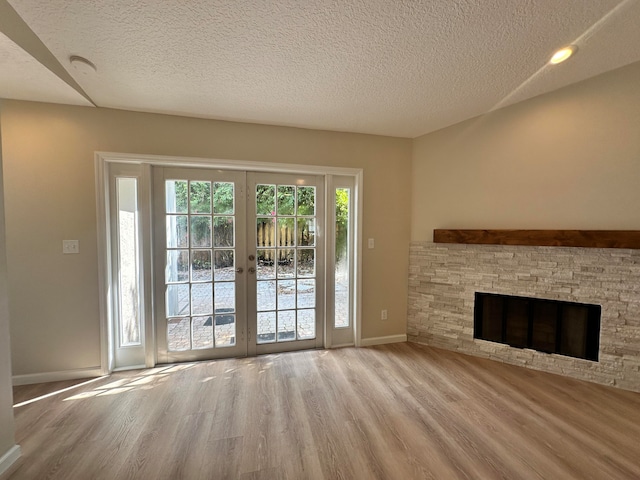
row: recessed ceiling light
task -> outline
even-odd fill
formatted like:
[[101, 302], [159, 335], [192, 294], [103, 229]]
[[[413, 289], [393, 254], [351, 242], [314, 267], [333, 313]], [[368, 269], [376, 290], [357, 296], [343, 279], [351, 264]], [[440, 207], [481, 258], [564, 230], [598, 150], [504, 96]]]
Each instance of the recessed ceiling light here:
[[75, 55], [69, 57], [70, 64], [80, 73], [85, 75], [90, 74], [97, 72], [97, 67], [90, 61], [83, 57]]
[[577, 50], [577, 46], [573, 45], [568, 46], [560, 49], [554, 53], [549, 62], [550, 63], [555, 65], [563, 62], [570, 58]]

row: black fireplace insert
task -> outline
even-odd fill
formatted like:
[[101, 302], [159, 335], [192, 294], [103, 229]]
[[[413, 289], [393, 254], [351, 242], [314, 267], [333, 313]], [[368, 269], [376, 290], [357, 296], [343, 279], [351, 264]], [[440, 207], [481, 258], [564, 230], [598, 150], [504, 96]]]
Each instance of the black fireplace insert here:
[[548, 353], [554, 353], [598, 362], [601, 310], [601, 306], [597, 305], [515, 296], [476, 292], [475, 297], [474, 322], [474, 338], [506, 344], [518, 348], [528, 348]]

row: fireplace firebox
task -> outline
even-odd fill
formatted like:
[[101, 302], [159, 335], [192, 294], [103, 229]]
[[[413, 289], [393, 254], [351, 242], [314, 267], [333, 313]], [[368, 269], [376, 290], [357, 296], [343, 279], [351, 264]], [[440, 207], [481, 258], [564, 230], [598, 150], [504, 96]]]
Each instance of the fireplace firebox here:
[[515, 296], [476, 292], [474, 314], [474, 338], [506, 344], [518, 348], [528, 348], [547, 353], [552, 353], [594, 361], [598, 361], [600, 329], [601, 306], [597, 305]]

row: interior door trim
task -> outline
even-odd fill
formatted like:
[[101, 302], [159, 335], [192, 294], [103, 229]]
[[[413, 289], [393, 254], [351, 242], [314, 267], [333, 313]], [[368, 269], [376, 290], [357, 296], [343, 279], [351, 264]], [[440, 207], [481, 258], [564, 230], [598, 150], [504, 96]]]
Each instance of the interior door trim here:
[[[111, 283], [111, 253], [109, 221], [110, 215], [108, 193], [109, 163], [120, 163], [141, 165], [144, 173], [150, 166], [210, 168], [215, 169], [255, 171], [260, 172], [353, 176], [355, 184], [354, 194], [355, 206], [355, 248], [354, 252], [355, 270], [354, 286], [356, 314], [354, 320], [355, 346], [362, 346], [362, 249], [363, 205], [363, 168], [357, 168], [299, 164], [220, 159], [197, 157], [171, 156], [98, 151], [94, 154], [98, 248], [98, 270], [101, 360], [101, 369], [104, 375], [110, 373], [113, 367], [109, 360], [110, 342], [110, 330], [112, 293], [108, 287]], [[147, 367], [154, 367], [155, 360], [152, 355], [146, 355]], [[144, 269], [151, 272], [153, 266], [145, 262]], [[151, 181], [148, 174], [143, 176], [142, 180]], [[155, 344], [146, 346], [155, 351]], [[140, 188], [149, 188], [149, 182]]]

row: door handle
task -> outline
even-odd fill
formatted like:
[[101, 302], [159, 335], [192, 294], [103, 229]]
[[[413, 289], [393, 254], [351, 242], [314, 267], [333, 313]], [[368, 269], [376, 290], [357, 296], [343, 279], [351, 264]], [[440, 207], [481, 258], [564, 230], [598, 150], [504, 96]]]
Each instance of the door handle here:
[[236, 267], [236, 273], [241, 274], [245, 271], [244, 270], [242, 267], [238, 267], [237, 269]]
[[248, 256], [249, 261], [253, 261], [255, 260], [255, 256], [252, 254]]
[[248, 272], [251, 274], [255, 273], [256, 271], [257, 270], [253, 267], [249, 267]]

